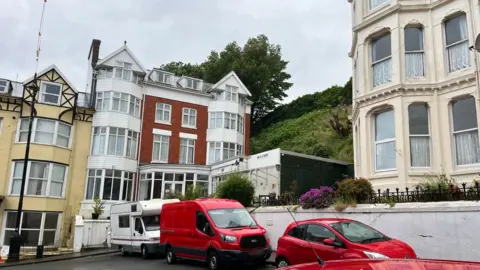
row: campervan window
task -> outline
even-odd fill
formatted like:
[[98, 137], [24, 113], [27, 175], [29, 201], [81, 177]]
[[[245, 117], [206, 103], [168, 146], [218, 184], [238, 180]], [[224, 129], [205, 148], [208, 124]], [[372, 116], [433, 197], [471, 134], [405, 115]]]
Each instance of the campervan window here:
[[129, 228], [130, 226], [130, 216], [128, 215], [121, 215], [123, 216], [119, 216], [118, 219], [119, 224], [119, 228]]
[[142, 217], [144, 225], [146, 231], [152, 231], [159, 230], [160, 228], [160, 217], [159, 215], [156, 215], [152, 216], [146, 216]]

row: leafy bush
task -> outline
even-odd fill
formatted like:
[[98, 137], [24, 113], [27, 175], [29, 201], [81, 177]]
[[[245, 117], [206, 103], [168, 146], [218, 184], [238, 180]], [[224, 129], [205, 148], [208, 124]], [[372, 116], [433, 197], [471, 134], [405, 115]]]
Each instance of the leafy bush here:
[[178, 199], [182, 201], [183, 199], [184, 201], [184, 196], [180, 193], [168, 192], [166, 192], [163, 199]]
[[205, 196], [204, 197], [205, 191], [204, 193], [204, 188], [200, 186], [196, 186], [194, 189], [193, 185], [187, 185], [184, 197], [183, 199], [186, 200], [194, 200], [200, 198], [204, 198]]
[[331, 187], [322, 186], [319, 188], [313, 188], [303, 194], [300, 198], [300, 205], [305, 209], [315, 208], [317, 209], [326, 208], [332, 205], [334, 196], [334, 191]]
[[221, 198], [236, 200], [238, 201], [246, 207], [252, 205], [255, 189], [252, 183], [249, 178], [237, 172], [229, 174], [219, 185], [218, 184], [216, 197]]
[[348, 178], [341, 181], [338, 186], [337, 195], [339, 197], [346, 200], [354, 199], [358, 203], [362, 203], [366, 201], [374, 192], [371, 182], [367, 179], [363, 178]]
[[451, 186], [456, 186], [456, 184], [455, 179], [449, 177], [444, 173], [440, 173], [442, 174], [425, 174], [424, 177], [417, 186], [422, 191], [427, 191], [436, 192], [440, 190], [440, 191], [444, 192], [449, 190]]

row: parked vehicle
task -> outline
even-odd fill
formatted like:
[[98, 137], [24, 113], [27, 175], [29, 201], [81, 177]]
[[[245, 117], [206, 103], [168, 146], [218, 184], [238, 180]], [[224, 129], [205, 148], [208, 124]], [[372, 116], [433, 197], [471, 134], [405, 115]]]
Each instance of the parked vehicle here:
[[278, 268], [293, 265], [317, 261], [317, 254], [323, 261], [363, 258], [377, 259], [394, 258], [418, 258], [413, 249], [407, 244], [403, 242], [389, 237], [363, 223], [350, 219], [328, 218], [321, 218], [308, 220], [292, 222], [286, 229], [283, 235], [279, 238], [276, 255], [276, 264]]
[[317, 264], [319, 263], [312, 263], [290, 266], [283, 269], [288, 270], [381, 270], [386, 269], [397, 270], [428, 269], [444, 269], [467, 270], [480, 270], [480, 262], [454, 261], [443, 260], [407, 259], [390, 259], [386, 260], [382, 259], [353, 259], [351, 260], [329, 261], [322, 265]]
[[178, 259], [207, 261], [209, 269], [214, 270], [220, 269], [232, 262], [241, 263], [265, 263], [270, 256], [272, 251], [266, 230], [257, 224], [248, 211], [238, 201], [222, 199], [199, 199], [163, 205], [162, 210], [160, 244], [166, 249], [166, 259], [168, 264], [173, 264]]
[[154, 200], [122, 203], [112, 205], [110, 211], [111, 241], [112, 247], [119, 248], [123, 256], [132, 253], [141, 253], [145, 259], [154, 254], [161, 255], [164, 249], [159, 249], [160, 229], [160, 214], [164, 205], [170, 203], [179, 202], [178, 199], [163, 200], [155, 199]]

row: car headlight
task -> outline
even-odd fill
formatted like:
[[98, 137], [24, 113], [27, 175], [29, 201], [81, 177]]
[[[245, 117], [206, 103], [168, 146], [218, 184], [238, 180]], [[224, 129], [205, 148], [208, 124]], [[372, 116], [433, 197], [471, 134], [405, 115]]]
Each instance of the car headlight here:
[[265, 229], [264, 233], [264, 237], [268, 240], [270, 238], [269, 234]]
[[221, 234], [221, 238], [223, 242], [231, 243], [235, 243], [237, 241], [237, 237], [228, 235], [225, 235]]
[[374, 252], [367, 251], [363, 251], [366, 256], [371, 259], [387, 259], [390, 258], [382, 254]]

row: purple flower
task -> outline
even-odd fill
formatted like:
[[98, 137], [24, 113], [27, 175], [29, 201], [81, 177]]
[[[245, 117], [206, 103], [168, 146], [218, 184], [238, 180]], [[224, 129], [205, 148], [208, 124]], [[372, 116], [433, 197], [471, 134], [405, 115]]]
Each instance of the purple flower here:
[[330, 206], [333, 201], [333, 196], [334, 192], [332, 188], [324, 186], [322, 186], [318, 188], [313, 188], [308, 191], [301, 196], [300, 198], [300, 202], [303, 208], [322, 208]]

